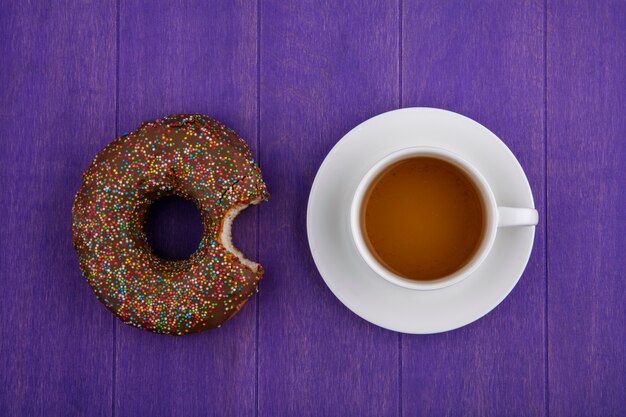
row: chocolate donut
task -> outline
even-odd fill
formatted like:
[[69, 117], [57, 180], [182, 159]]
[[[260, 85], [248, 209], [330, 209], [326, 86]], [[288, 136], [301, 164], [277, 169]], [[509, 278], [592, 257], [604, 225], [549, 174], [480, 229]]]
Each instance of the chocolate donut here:
[[[269, 197], [260, 171], [247, 144], [233, 131], [216, 121], [202, 115], [176, 115], [143, 124], [137, 131], [119, 137], [100, 152], [83, 176], [83, 182], [73, 204], [73, 241], [83, 275], [91, 286], [99, 300], [123, 322], [158, 333], [180, 335], [217, 327], [234, 315], [257, 290], [257, 283], [264, 273], [261, 265], [247, 259], [233, 245], [230, 233], [232, 222], [236, 215], [250, 204], [256, 204]], [[201, 211], [204, 233], [199, 247], [187, 260], [167, 261], [156, 256], [148, 243], [144, 230], [146, 210], [155, 200], [170, 195], [177, 195], [193, 201]]]

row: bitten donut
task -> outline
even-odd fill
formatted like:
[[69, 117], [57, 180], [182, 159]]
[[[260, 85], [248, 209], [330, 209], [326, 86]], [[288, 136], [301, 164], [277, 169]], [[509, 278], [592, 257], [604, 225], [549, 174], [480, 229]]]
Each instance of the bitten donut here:
[[[257, 290], [257, 283], [264, 273], [261, 265], [247, 259], [233, 245], [230, 233], [232, 221], [239, 212], [251, 204], [257, 204], [269, 196], [260, 171], [247, 144], [233, 131], [216, 121], [202, 115], [175, 115], [144, 124], [135, 132], [121, 136], [100, 152], [83, 176], [83, 182], [73, 204], [73, 240], [82, 272], [100, 301], [123, 322], [158, 333], [180, 335], [217, 327], [234, 315]], [[190, 258], [182, 261], [167, 261], [156, 256], [148, 243], [144, 230], [145, 213], [153, 201], [169, 195], [177, 195], [195, 202], [201, 212], [204, 232], [200, 245]]]

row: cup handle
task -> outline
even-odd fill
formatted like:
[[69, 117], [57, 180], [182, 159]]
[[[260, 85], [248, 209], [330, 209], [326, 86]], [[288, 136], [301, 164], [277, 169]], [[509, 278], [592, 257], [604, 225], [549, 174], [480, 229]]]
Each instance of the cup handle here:
[[529, 208], [499, 207], [498, 208], [498, 227], [528, 226], [535, 226], [538, 222], [538, 214], [537, 210]]

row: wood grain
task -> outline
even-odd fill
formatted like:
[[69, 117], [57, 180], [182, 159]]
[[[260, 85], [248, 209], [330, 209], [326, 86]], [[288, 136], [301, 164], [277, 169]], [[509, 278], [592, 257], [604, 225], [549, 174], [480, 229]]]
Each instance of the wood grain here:
[[[201, 1], [162, 1], [146, 3], [142, 1], [125, 1], [120, 3], [119, 52], [119, 132], [136, 129], [142, 121], [173, 113], [196, 112], [211, 115], [236, 130], [256, 152], [257, 127], [256, 89], [257, 70], [256, 31], [256, 4], [248, 1], [211, 2]], [[255, 414], [255, 386], [256, 300], [254, 296], [235, 317], [219, 329], [197, 335], [180, 338], [157, 336], [118, 323], [116, 338], [116, 416], [166, 415], [171, 416], [250, 416]], [[237, 220], [235, 242], [252, 258], [256, 253], [256, 215], [251, 209]], [[165, 227], [161, 235], [172, 241], [166, 244], [185, 246], [193, 239], [193, 229], [179, 239]], [[193, 223], [185, 223], [186, 209], [179, 207], [179, 211], [171, 210], [175, 224], [193, 228]]]
[[265, 243], [260, 246], [260, 260], [267, 270], [267, 276], [260, 289], [259, 370], [259, 416], [295, 415], [306, 416], [346, 415], [371, 416], [398, 415], [398, 338], [396, 334], [376, 327], [362, 320], [345, 308], [330, 292], [317, 272], [308, 249], [305, 223], [308, 194], [317, 169], [328, 151], [348, 130], [363, 120], [398, 106], [398, 56], [397, 5], [388, 1], [307, 1], [291, 2], [263, 0], [261, 11], [261, 165], [272, 194], [270, 202], [261, 208], [260, 231]]
[[626, 415], [626, 230], [625, 214], [626, 122], [626, 3], [621, 1], [586, 1], [573, 3], [549, 0], [548, 5], [547, 81], [548, 93], [548, 232], [549, 403], [551, 416], [622, 416]]
[[4, 2], [0, 3], [0, 156], [0, 214], [2, 221], [0, 234], [0, 415], [5, 416], [111, 416], [113, 352], [112, 347], [113, 318], [97, 301], [80, 273], [71, 240], [71, 209], [74, 196], [80, 185], [82, 171], [87, 168], [96, 153], [115, 133], [115, 90], [110, 88], [115, 82], [115, 4], [102, 2], [90, 5], [65, 2]]
[[403, 336], [402, 363], [402, 415], [534, 416], [543, 415], [545, 410], [544, 385], [545, 358], [544, 345], [545, 275], [544, 240], [545, 217], [544, 182], [544, 108], [543, 3], [539, 1], [497, 1], [467, 2], [461, 9], [458, 2], [434, 1], [430, 2], [405, 2], [403, 9], [402, 106], [429, 106], [446, 108], [466, 115], [487, 126], [507, 144], [520, 161], [529, 179], [540, 218], [530, 263], [520, 281], [508, 298], [490, 314], [469, 326], [444, 334], [428, 336]]
[[[30, 2], [0, 0], [0, 217], [0, 416], [281, 416], [401, 416], [626, 416], [626, 227], [624, 223], [626, 151], [626, 3], [620, 0], [408, 1], [307, 0], [288, 2], [277, 0]], [[311, 259], [306, 239], [305, 214], [309, 190], [317, 169], [331, 147], [351, 128], [371, 116], [401, 106], [439, 106], [470, 116], [494, 131], [516, 154], [528, 176], [541, 217], [529, 266], [511, 295], [488, 316], [462, 329], [433, 336], [400, 336], [369, 324], [348, 311], [326, 288]], [[71, 243], [71, 206], [83, 172], [97, 153], [119, 133], [136, 129], [142, 121], [180, 112], [203, 112], [222, 120], [245, 137], [260, 161], [272, 196], [259, 210], [245, 211], [235, 225], [236, 243], [253, 259], [257, 254], [267, 271], [260, 294], [220, 330], [183, 338], [158, 336], [122, 325], [103, 308], [81, 276]], [[188, 208], [174, 202], [158, 209], [154, 234], [174, 256], [189, 250], [199, 232]]]

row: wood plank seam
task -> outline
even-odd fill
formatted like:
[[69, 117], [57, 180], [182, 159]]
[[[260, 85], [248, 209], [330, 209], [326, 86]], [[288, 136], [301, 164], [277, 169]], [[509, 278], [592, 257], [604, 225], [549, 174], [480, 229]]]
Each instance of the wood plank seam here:
[[[257, 68], [256, 81], [256, 131], [257, 153], [256, 157], [260, 167], [261, 165], [261, 137], [260, 133], [261, 125], [260, 120], [261, 108], [261, 87], [260, 89], [261, 72], [261, 0], [257, 0], [256, 5], [256, 18], [257, 22], [256, 35], [256, 64]], [[260, 293], [261, 281], [258, 285], [259, 290], [256, 295], [255, 314], [255, 324], [256, 328], [255, 341], [255, 417], [259, 417], [259, 343], [260, 321]], [[260, 213], [261, 207], [256, 205], [256, 261], [261, 264], [260, 255], [260, 224], [261, 218]]]
[[543, 113], [543, 192], [543, 210], [544, 214], [543, 239], [545, 288], [543, 318], [543, 332], [544, 344], [543, 348], [544, 362], [544, 378], [543, 383], [544, 395], [544, 416], [550, 417], [550, 401], [548, 400], [550, 393], [548, 375], [549, 375], [548, 354], [548, 0], [544, 0], [543, 5], [543, 100], [544, 104]]

